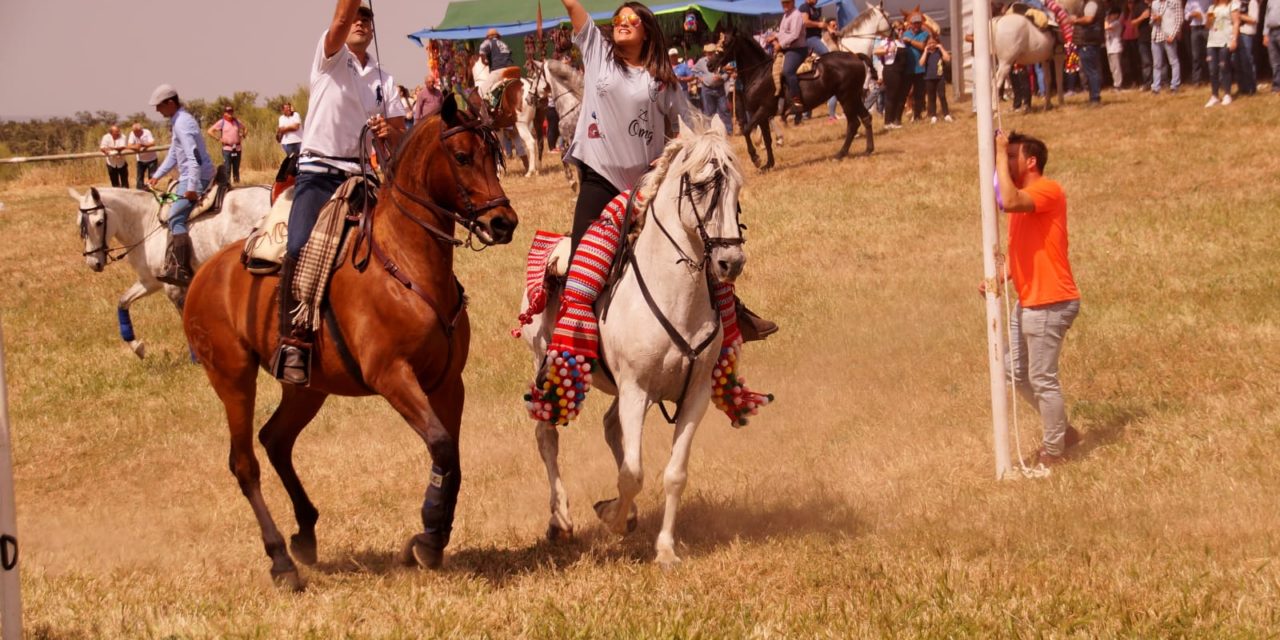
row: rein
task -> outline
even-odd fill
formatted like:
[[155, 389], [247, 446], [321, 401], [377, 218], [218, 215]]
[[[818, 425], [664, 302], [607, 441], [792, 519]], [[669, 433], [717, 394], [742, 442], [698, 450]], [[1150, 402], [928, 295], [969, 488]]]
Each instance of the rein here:
[[[688, 173], [681, 175], [681, 191], [677, 206], [677, 217], [683, 219], [683, 201], [688, 198], [697, 223], [696, 227], [703, 245], [703, 257], [696, 262], [683, 250], [662, 224], [658, 216], [651, 217], [668, 242], [680, 257], [675, 262], [688, 264], [691, 272], [703, 271], [707, 281], [708, 302], [717, 323], [720, 316], [714, 298], [714, 289], [710, 273], [707, 269], [712, 249], [717, 246], [740, 246], [745, 243], [745, 238], [741, 236], [730, 238], [710, 236], [706, 230], [706, 223], [711, 213], [721, 206], [720, 202], [723, 191], [724, 174], [717, 160], [711, 160], [716, 171], [712, 201], [707, 207], [705, 216], [699, 211], [692, 190], [699, 185], [690, 184]], [[627, 261], [634, 272], [637, 284], [650, 311], [686, 360], [685, 378], [674, 412], [669, 411], [663, 402], [657, 403], [667, 423], [674, 425], [683, 405], [690, 387], [695, 362], [713, 343], [718, 333], [716, 322], [707, 337], [694, 346], [680, 333], [658, 306], [643, 276], [634, 249], [628, 252]], [[630, 220], [634, 205], [634, 197], [628, 200], [627, 213], [623, 220]], [[651, 214], [653, 203], [649, 202], [647, 208]], [[739, 223], [739, 229], [745, 228]]]

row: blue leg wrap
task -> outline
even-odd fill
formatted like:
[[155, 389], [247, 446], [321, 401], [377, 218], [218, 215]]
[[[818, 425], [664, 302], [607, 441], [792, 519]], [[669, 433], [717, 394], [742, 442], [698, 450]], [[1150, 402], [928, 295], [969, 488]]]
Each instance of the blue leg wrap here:
[[131, 320], [130, 311], [126, 308], [121, 307], [117, 309], [120, 334], [123, 340], [130, 343], [136, 339]]
[[422, 515], [427, 545], [433, 548], [442, 550], [447, 546], [451, 534], [458, 494], [460, 489], [461, 477], [460, 469], [445, 474], [441, 468], [433, 465], [422, 509]]

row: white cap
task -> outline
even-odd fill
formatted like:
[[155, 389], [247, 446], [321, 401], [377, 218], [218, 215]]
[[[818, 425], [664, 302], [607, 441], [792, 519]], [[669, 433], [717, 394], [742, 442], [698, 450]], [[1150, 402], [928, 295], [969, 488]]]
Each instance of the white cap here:
[[703, 45], [703, 51], [709, 53], [715, 53], [718, 49], [717, 45], [713, 43], [707, 43]]
[[677, 48], [673, 47], [668, 50], [668, 55], [679, 55], [679, 51]]
[[170, 84], [161, 84], [152, 92], [149, 102], [149, 106], [155, 106], [168, 99], [177, 97], [177, 92]]

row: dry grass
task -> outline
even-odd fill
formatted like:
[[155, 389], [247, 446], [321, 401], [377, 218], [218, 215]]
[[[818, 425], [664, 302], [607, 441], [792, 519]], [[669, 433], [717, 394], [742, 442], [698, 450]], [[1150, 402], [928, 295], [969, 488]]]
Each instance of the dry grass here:
[[[1126, 94], [1094, 112], [1075, 104], [1053, 114], [1006, 118], [1005, 125], [1042, 135], [1050, 145], [1049, 173], [1064, 183], [1070, 197], [1072, 256], [1085, 301], [1064, 355], [1063, 374], [1072, 416], [1087, 438], [1074, 461], [1046, 480], [993, 483], [981, 306], [974, 290], [981, 271], [973, 119], [880, 135], [877, 156], [833, 163], [836, 128], [816, 122], [789, 134], [775, 173], [750, 177], [744, 202], [751, 260], [740, 290], [749, 303], [785, 327], [777, 337], [749, 348], [746, 371], [780, 400], [743, 432], [710, 414], [699, 436], [678, 534], [685, 564], [667, 575], [651, 564], [669, 427], [650, 422], [639, 532], [619, 542], [598, 527], [588, 505], [613, 494], [613, 466], [597, 427], [603, 397], [562, 438], [562, 456], [580, 538], [562, 547], [541, 542], [547, 515], [545, 477], [518, 399], [529, 372], [524, 346], [509, 337], [523, 280], [521, 259], [534, 228], [567, 229], [572, 201], [558, 173], [505, 183], [523, 221], [515, 244], [457, 261], [472, 298], [473, 343], [463, 444], [466, 479], [445, 572], [425, 573], [395, 567], [391, 555], [416, 528], [428, 462], [424, 446], [382, 401], [333, 399], [299, 442], [295, 458], [319, 509], [321, 565], [304, 571], [312, 587], [299, 596], [272, 589], [256, 525], [228, 470], [222, 411], [199, 369], [188, 364], [176, 315], [158, 298], [136, 306], [135, 325], [152, 346], [148, 361], [137, 362], [116, 337], [112, 308], [131, 276], [121, 267], [96, 276], [83, 267], [63, 185], [6, 187], [0, 274], [14, 428], [27, 629], [35, 637], [468, 637], [1265, 636], [1280, 628], [1277, 469], [1280, 339], [1277, 283], [1274, 98], [1258, 98], [1205, 112], [1202, 95], [1159, 98]], [[292, 532], [292, 513], [273, 471], [263, 481], [278, 523]], [[264, 420], [278, 392], [264, 378], [258, 412]], [[1029, 449], [1039, 430], [1023, 405], [1023, 443]]]

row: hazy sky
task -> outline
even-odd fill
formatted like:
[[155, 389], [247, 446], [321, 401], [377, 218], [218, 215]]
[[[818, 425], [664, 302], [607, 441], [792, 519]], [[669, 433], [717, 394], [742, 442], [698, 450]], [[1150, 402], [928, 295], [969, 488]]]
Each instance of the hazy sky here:
[[[104, 109], [124, 115], [150, 110], [146, 101], [156, 84], [172, 83], [184, 98], [213, 98], [240, 90], [257, 91], [262, 98], [290, 92], [308, 83], [308, 68], [321, 33], [331, 20], [336, 0], [0, 0], [0, 118], [43, 117]], [[412, 88], [425, 74], [425, 57], [422, 49], [407, 38], [407, 34], [435, 24], [441, 19], [450, 0], [373, 0], [383, 65], [402, 83]]]

